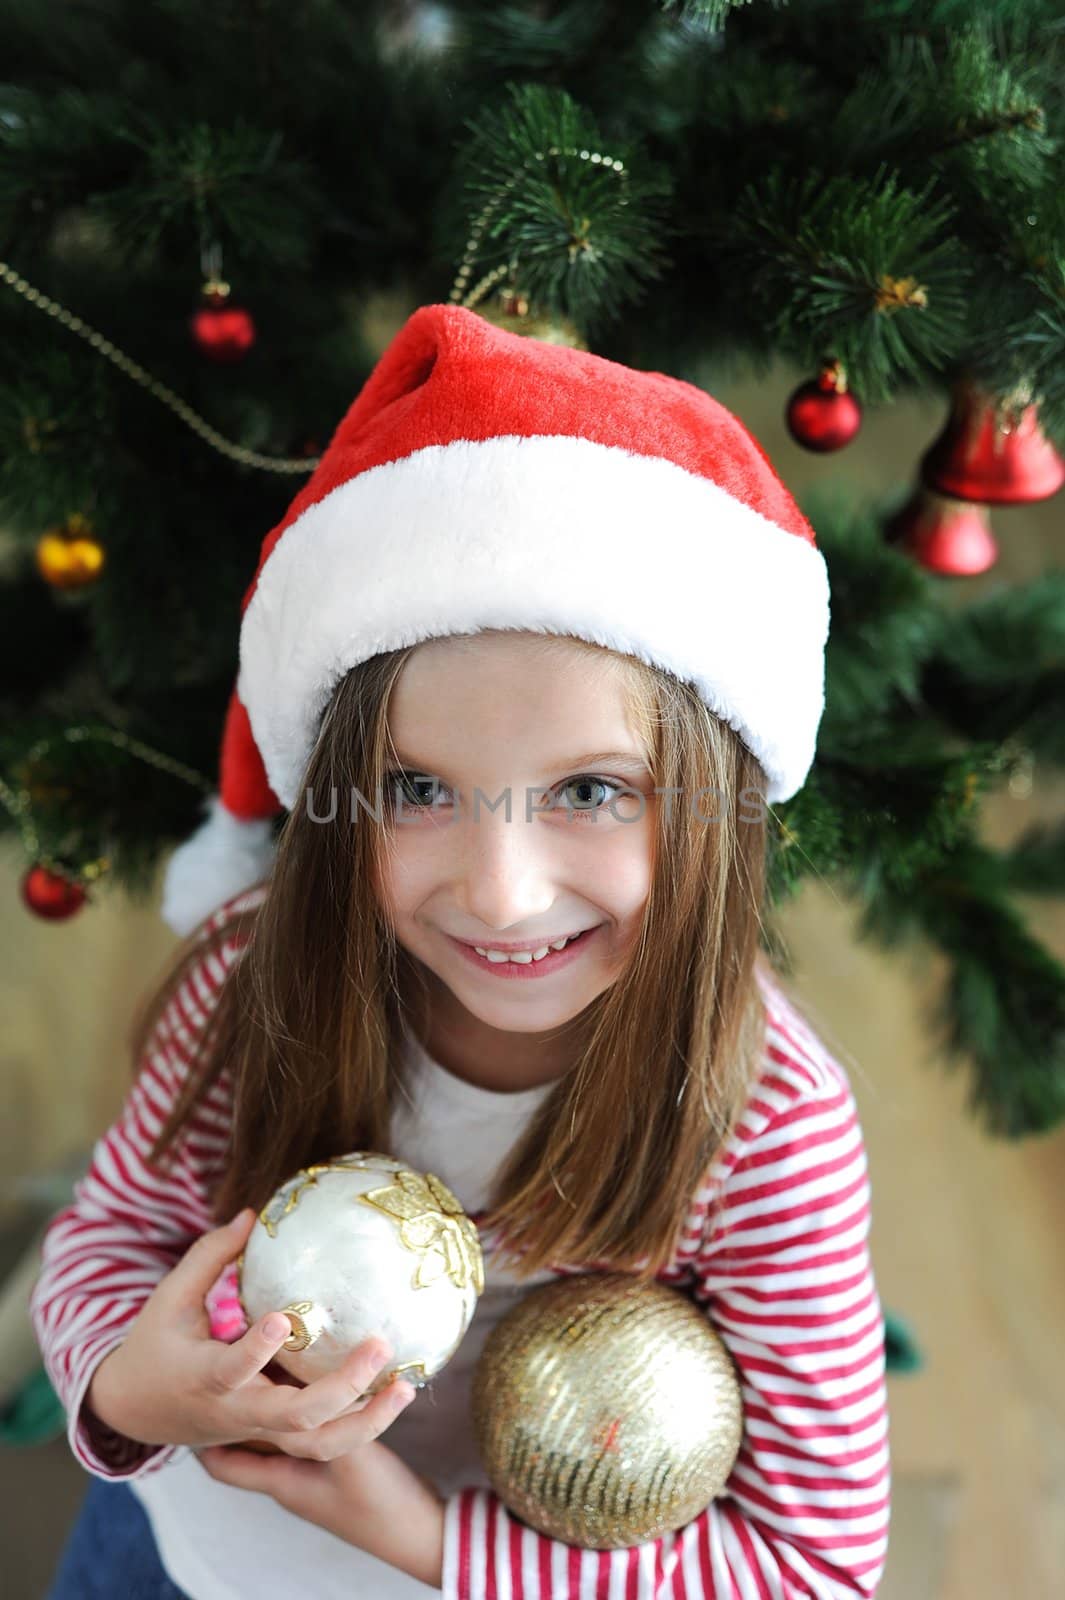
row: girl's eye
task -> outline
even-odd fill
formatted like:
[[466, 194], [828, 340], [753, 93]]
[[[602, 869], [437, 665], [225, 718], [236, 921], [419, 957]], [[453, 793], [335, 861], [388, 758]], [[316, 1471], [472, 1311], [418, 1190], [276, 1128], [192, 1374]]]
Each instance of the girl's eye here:
[[[608, 805], [615, 795], [626, 792], [624, 785], [592, 775], [581, 775], [563, 783], [559, 788], [560, 798], [553, 809], [572, 814], [574, 820], [581, 820], [583, 816], [595, 816]], [[412, 811], [429, 811], [433, 809], [434, 800], [442, 794], [450, 794], [448, 787], [436, 778], [399, 770], [386, 773], [385, 784], [390, 799], [395, 803], [410, 807]], [[565, 798], [569, 791], [577, 791], [574, 799]], [[596, 791], [612, 791], [608, 796], [597, 795]]]
[[391, 802], [409, 806], [414, 810], [431, 810], [434, 797], [447, 788], [435, 778], [398, 770], [386, 773], [385, 784]]
[[613, 796], [598, 800], [589, 795], [589, 791], [600, 790], [611, 790], [621, 794], [623, 786], [588, 774], [567, 781], [561, 787], [563, 794], [570, 790], [580, 791], [578, 798], [572, 801], [563, 801], [560, 809], [571, 812], [576, 820], [580, 820], [582, 814], [594, 816], [608, 804]]

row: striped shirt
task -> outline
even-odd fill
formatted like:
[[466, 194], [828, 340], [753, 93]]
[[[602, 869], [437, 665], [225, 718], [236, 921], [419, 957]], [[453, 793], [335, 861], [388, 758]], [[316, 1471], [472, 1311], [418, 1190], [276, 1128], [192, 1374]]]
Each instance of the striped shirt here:
[[[444, 1600], [792, 1600], [874, 1596], [886, 1559], [890, 1488], [883, 1317], [869, 1258], [870, 1191], [862, 1136], [847, 1075], [775, 983], [764, 982], [768, 1027], [763, 1064], [739, 1124], [718, 1152], [695, 1193], [674, 1256], [657, 1277], [684, 1290], [703, 1308], [737, 1365], [744, 1412], [742, 1445], [724, 1490], [683, 1527], [620, 1551], [587, 1550], [544, 1536], [514, 1516], [490, 1487], [465, 1483], [445, 1497]], [[107, 1428], [82, 1405], [94, 1368], [119, 1344], [153, 1288], [201, 1233], [215, 1226], [209, 1199], [226, 1162], [233, 1090], [225, 1072], [197, 1105], [170, 1169], [158, 1174], [145, 1157], [194, 1060], [197, 1043], [240, 946], [233, 938], [192, 966], [155, 1029], [119, 1117], [96, 1144], [88, 1170], [46, 1232], [30, 1311], [47, 1372], [68, 1414], [68, 1438], [75, 1457], [94, 1476], [133, 1480], [161, 1469], [185, 1446], [141, 1444]], [[261, 886], [226, 902], [203, 927], [206, 935], [266, 892]], [[595, 1270], [599, 1262], [558, 1269], [559, 1273]]]

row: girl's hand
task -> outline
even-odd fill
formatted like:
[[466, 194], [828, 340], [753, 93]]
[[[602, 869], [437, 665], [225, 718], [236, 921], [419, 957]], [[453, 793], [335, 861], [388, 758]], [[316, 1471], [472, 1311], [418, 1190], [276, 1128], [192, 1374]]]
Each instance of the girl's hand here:
[[[379, 1436], [416, 1392], [409, 1383], [397, 1380], [368, 1400], [363, 1392], [392, 1356], [384, 1339], [367, 1339], [351, 1353], [341, 1368], [302, 1387], [272, 1381], [263, 1371], [292, 1332], [288, 1318], [274, 1313], [258, 1322], [232, 1345], [211, 1339], [204, 1297], [225, 1266], [240, 1254], [256, 1218], [250, 1207], [227, 1225], [204, 1233], [154, 1289], [123, 1341], [98, 1365], [86, 1394], [86, 1405], [104, 1424], [140, 1443], [200, 1446], [254, 1440], [272, 1443], [288, 1454], [326, 1462]], [[277, 1332], [266, 1330], [276, 1317]]]

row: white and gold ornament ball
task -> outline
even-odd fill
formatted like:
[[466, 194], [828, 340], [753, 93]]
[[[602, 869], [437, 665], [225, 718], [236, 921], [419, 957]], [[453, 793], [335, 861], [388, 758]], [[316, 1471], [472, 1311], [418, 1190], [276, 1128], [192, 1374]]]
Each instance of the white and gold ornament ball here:
[[474, 1434], [489, 1483], [509, 1510], [539, 1532], [569, 1544], [604, 1550], [632, 1547], [683, 1525], [704, 1509], [725, 1485], [740, 1447], [743, 1425], [741, 1386], [732, 1358], [704, 1311], [679, 1289], [657, 1282], [643, 1283], [628, 1273], [579, 1274], [532, 1289], [490, 1332], [474, 1371], [471, 1394]]
[[365, 1392], [373, 1395], [399, 1374], [419, 1389], [448, 1363], [466, 1333], [484, 1285], [483, 1260], [477, 1230], [452, 1192], [434, 1174], [414, 1172], [402, 1162], [379, 1152], [359, 1151], [304, 1168], [283, 1183], [260, 1213], [238, 1261], [238, 1298], [250, 1323], [276, 1309], [286, 1313], [293, 1331], [275, 1357], [276, 1364], [302, 1384], [337, 1369], [358, 1343], [382, 1335], [390, 1344], [394, 1359]]

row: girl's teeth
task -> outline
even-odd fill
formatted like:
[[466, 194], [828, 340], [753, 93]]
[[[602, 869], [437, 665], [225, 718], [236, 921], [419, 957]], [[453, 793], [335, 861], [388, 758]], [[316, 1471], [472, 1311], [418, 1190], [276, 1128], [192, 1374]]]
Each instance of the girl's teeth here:
[[572, 940], [564, 939], [534, 951], [521, 951], [508, 953], [500, 951], [489, 951], [478, 947], [474, 947], [478, 954], [495, 964], [501, 964], [508, 961], [513, 961], [519, 964], [528, 964], [533, 961], [539, 961], [545, 958], [551, 949], [560, 950], [566, 946]]

